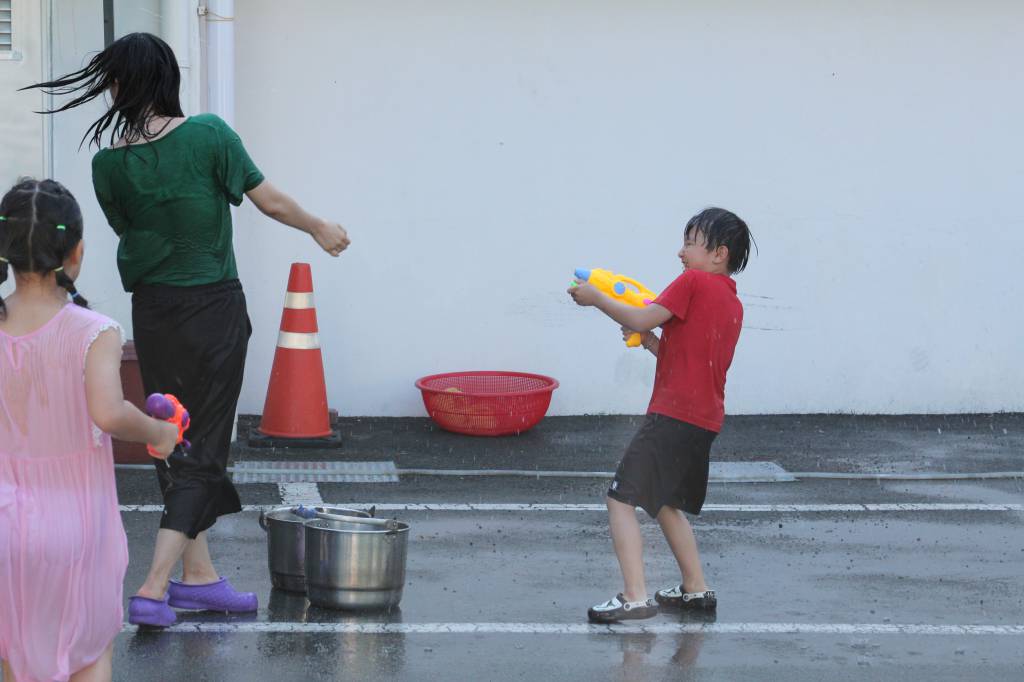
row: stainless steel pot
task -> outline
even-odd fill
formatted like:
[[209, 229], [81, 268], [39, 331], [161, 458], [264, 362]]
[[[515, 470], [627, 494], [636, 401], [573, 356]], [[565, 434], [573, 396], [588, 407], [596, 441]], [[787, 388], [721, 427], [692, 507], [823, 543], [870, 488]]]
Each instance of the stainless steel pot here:
[[390, 608], [399, 604], [404, 586], [409, 525], [400, 521], [366, 518], [342, 518], [329, 512], [317, 519], [305, 521], [305, 571], [308, 598], [312, 604], [328, 608], [348, 610], [364, 610]]
[[[268, 565], [272, 583], [275, 588], [296, 592], [306, 592], [306, 585], [304, 568], [305, 560], [305, 538], [303, 524], [307, 519], [294, 513], [295, 507], [280, 507], [260, 514], [259, 523], [267, 534], [268, 554]], [[333, 507], [314, 507], [314, 512], [360, 518], [370, 518], [372, 514], [362, 511]]]

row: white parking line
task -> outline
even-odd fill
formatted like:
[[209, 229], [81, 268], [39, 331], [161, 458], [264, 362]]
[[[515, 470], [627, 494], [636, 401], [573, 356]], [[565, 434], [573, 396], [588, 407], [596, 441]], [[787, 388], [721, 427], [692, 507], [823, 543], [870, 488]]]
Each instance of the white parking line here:
[[907, 503], [903, 504], [867, 504], [863, 505], [870, 511], [987, 511], [1007, 511], [1020, 510], [1024, 505], [1016, 504], [1009, 504], [977, 505], [953, 503]]
[[284, 505], [290, 505], [302, 504], [314, 506], [323, 504], [317, 483], [303, 482], [287, 482], [278, 484], [279, 491]]
[[[708, 483], [755, 483], [788, 482], [811, 479], [890, 481], [936, 481], [1024, 479], [1024, 471], [954, 472], [821, 472], [788, 472], [773, 462], [712, 462]], [[596, 478], [611, 479], [614, 473], [610, 471], [547, 470], [529, 469], [522, 470], [476, 469], [393, 468], [389, 471], [395, 475], [406, 475], [452, 477]], [[321, 468], [304, 471], [276, 466], [274, 462], [245, 461], [226, 468], [228, 472], [246, 475], [279, 475], [292, 477], [306, 475], [322, 480], [330, 475]], [[371, 480], [378, 479], [383, 475], [379, 468], [354, 469], [345, 472], [344, 477], [365, 477]], [[116, 470], [153, 470], [150, 464], [115, 464]], [[352, 467], [368, 463], [348, 462]]]
[[[270, 622], [234, 623], [194, 622], [176, 624], [165, 631], [175, 633], [270, 633], [293, 634], [519, 634], [567, 635], [577, 634], [676, 634], [699, 633], [726, 634], [816, 634], [833, 635], [1024, 636], [1024, 625], [943, 624], [829, 623], [669, 623], [598, 625], [582, 623], [327, 623]], [[125, 624], [122, 632], [135, 632], [137, 627]]]
[[[848, 512], [855, 513], [878, 512], [1024, 512], [1024, 504], [1007, 503], [1001, 504], [957, 503], [853, 503], [849, 504], [705, 504], [702, 512], [777, 513], [827, 513]], [[375, 507], [378, 512], [415, 511], [460, 512], [602, 512], [607, 510], [605, 504], [565, 504], [487, 503], [381, 503], [376, 505], [350, 502], [330, 502], [348, 508], [365, 510]], [[163, 505], [120, 505], [121, 512], [163, 512]], [[286, 506], [297, 504], [323, 504], [317, 492], [316, 497], [299, 495], [291, 502], [285, 502]], [[283, 505], [245, 505], [242, 511], [253, 512], [267, 511]]]

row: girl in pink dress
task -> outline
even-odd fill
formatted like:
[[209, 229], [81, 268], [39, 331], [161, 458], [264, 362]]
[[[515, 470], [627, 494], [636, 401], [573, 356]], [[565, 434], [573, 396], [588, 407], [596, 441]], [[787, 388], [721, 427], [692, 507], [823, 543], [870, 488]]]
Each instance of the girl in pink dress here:
[[120, 379], [121, 330], [115, 322], [90, 310], [73, 285], [83, 259], [82, 215], [73, 195], [55, 180], [26, 180], [13, 187], [0, 202], [0, 284], [12, 274], [17, 288], [7, 300], [0, 299], [0, 650], [5, 682], [111, 680], [112, 642], [122, 627], [122, 585], [128, 559], [126, 538], [119, 512], [112, 459], [111, 434], [123, 440], [150, 443], [165, 458], [174, 447], [178, 432], [174, 425], [147, 417], [123, 398]]

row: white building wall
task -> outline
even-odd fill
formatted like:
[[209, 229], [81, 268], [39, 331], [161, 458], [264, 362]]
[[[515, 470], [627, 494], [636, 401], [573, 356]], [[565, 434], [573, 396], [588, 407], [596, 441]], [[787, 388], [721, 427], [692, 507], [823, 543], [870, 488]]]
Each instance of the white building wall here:
[[622, 347], [616, 327], [596, 311], [577, 309], [563, 292], [575, 266], [610, 266], [660, 289], [680, 271], [675, 255], [685, 219], [708, 204], [724, 205], [748, 219], [761, 250], [737, 281], [747, 316], [726, 394], [730, 413], [815, 412], [950, 412], [1024, 409], [1019, 302], [1024, 292], [1014, 261], [1024, 250], [1024, 210], [1019, 199], [1024, 163], [1022, 78], [1024, 6], [1016, 2], [716, 3], [607, 2], [377, 3], [254, 0], [237, 4], [238, 126], [254, 157], [270, 179], [350, 229], [354, 246], [337, 262], [316, 253], [310, 240], [269, 223], [250, 207], [239, 214], [239, 256], [256, 326], [242, 411], [261, 409], [289, 261], [309, 259], [314, 267], [331, 402], [347, 414], [422, 414], [412, 380], [423, 374], [457, 369], [502, 368], [550, 373], [561, 381], [552, 413], [637, 412], [646, 407], [654, 359]]
[[[353, 248], [336, 261], [318, 252], [309, 238], [272, 223], [247, 205], [236, 215], [236, 245], [255, 329], [240, 411], [262, 410], [290, 261], [313, 262], [331, 404], [349, 415], [422, 415], [414, 378], [431, 372], [496, 367], [548, 373], [562, 381], [550, 413], [641, 412], [649, 396], [654, 358], [623, 348], [615, 325], [595, 311], [575, 308], [564, 292], [575, 266], [602, 266], [626, 272], [658, 290], [679, 273], [676, 253], [684, 220], [708, 204], [724, 205], [748, 219], [761, 250], [737, 280], [747, 319], [726, 391], [728, 412], [950, 412], [1024, 409], [1019, 351], [1024, 330], [1016, 305], [1024, 292], [1013, 261], [1024, 249], [1024, 212], [1018, 198], [1024, 167], [1020, 27], [1024, 6], [1013, 2], [779, 3], [407, 2], [377, 3], [246, 0], [237, 9], [237, 127], [264, 173], [311, 209], [341, 221], [352, 232]], [[117, 286], [113, 236], [100, 229], [88, 179], [88, 153], [71, 154], [92, 115], [58, 127], [57, 173], [87, 205], [89, 257], [82, 288], [106, 312], [128, 322], [128, 302]], [[55, 44], [62, 70], [102, 40], [102, 27], [81, 24], [72, 41]]]
[[38, 176], [43, 174], [46, 163], [43, 121], [32, 112], [43, 107], [43, 99], [38, 92], [16, 92], [20, 88], [37, 81], [43, 72], [44, 53], [42, 8], [38, 0], [12, 0], [12, 52], [0, 54], [0, 117], [0, 193], [4, 192], [22, 176]]
[[[134, 32], [146, 32], [159, 35], [161, 28], [160, 14], [161, 8], [160, 0], [114, 0], [114, 26], [115, 38]], [[188, 0], [180, 0], [184, 2]]]
[[[49, 174], [67, 186], [75, 195], [82, 208], [85, 225], [86, 258], [78, 286], [93, 308], [119, 321], [131, 336], [131, 311], [130, 296], [123, 292], [117, 272], [116, 258], [117, 238], [110, 229], [95, 199], [91, 181], [91, 159], [96, 149], [81, 141], [86, 129], [106, 111], [107, 101], [96, 100], [89, 104], [54, 116], [52, 122], [52, 169]], [[37, 61], [48, 48], [53, 70], [38, 65], [38, 73], [23, 79], [19, 86], [82, 69], [94, 55], [104, 48], [102, 3], [94, 0], [22, 0], [21, 5], [33, 5], [42, 16], [37, 35], [51, 35], [50, 39], [34, 46], [31, 54]], [[117, 37], [135, 31], [159, 32], [159, 0], [119, 0], [115, 5], [114, 23]], [[32, 133], [26, 130], [22, 139], [42, 148], [48, 140], [44, 117], [31, 112], [42, 107], [45, 98], [35, 93], [36, 103], [12, 105], [2, 104], [4, 114], [24, 118]], [[45, 174], [42, 163], [34, 167], [21, 161], [17, 173], [41, 176]], [[104, 139], [105, 146], [109, 139], [109, 130]], [[5, 125], [3, 134], [9, 134]]]
[[[114, 318], [124, 326], [130, 337], [131, 325], [130, 296], [123, 292], [118, 275], [116, 261], [117, 238], [109, 227], [96, 201], [91, 182], [91, 159], [96, 149], [81, 141], [88, 127], [106, 111], [109, 102], [100, 98], [88, 104], [53, 116], [53, 177], [67, 186], [75, 195], [84, 213], [86, 256], [77, 286], [93, 308]], [[51, 3], [52, 39], [52, 73], [45, 74], [47, 78], [60, 76], [85, 67], [91, 58], [104, 48], [104, 36], [102, 3], [94, 0], [58, 0]], [[118, 17], [146, 16], [140, 12], [125, 12], [123, 7], [115, 16], [115, 31]], [[109, 143], [109, 130], [104, 137], [104, 145]], [[148, 30], [144, 23], [139, 30]], [[127, 4], [118, 1], [114, 6]]]

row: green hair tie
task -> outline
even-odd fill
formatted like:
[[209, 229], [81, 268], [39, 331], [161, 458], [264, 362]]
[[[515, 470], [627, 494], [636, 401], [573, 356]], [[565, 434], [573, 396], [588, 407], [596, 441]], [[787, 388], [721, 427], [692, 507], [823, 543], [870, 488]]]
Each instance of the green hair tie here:
[[62, 266], [53, 270], [54, 273], [58, 273], [63, 271], [64, 270], [63, 266]]
[[0, 256], [0, 263], [10, 264], [9, 263], [9, 261], [4, 257]]
[[66, 226], [62, 224], [57, 224], [55, 228], [61, 231], [65, 231], [66, 230]]
[[0, 216], [0, 221], [6, 221], [6, 216]]

